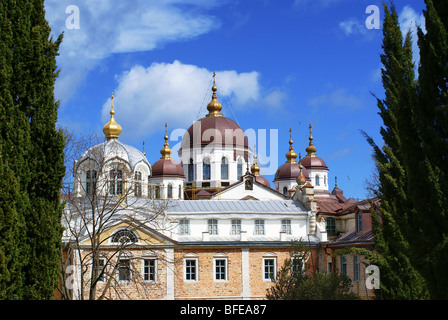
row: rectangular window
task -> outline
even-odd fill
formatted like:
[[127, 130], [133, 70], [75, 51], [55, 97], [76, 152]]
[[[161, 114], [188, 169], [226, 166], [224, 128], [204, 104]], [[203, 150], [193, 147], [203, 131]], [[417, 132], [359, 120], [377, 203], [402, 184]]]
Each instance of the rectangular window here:
[[263, 261], [263, 280], [268, 281], [275, 279], [276, 274], [275, 273], [276, 265], [275, 267], [275, 262], [276, 262], [275, 258], [264, 258]]
[[216, 259], [214, 260], [215, 268], [215, 280], [219, 280], [223, 281], [227, 280], [227, 259]]
[[121, 281], [130, 281], [131, 279], [130, 260], [128, 259], [120, 259], [118, 269], [118, 280]]
[[287, 219], [283, 219], [282, 222], [282, 224], [281, 231], [286, 233], [287, 234], [291, 234], [291, 220]]
[[137, 197], [141, 197], [142, 193], [142, 183], [141, 185], [142, 179], [142, 173], [140, 172], [135, 172], [134, 179], [135, 180], [134, 187], [134, 195]]
[[156, 259], [152, 258], [148, 259], [144, 259], [143, 273], [143, 277], [144, 281], [156, 281]]
[[360, 279], [360, 265], [358, 260], [358, 256], [356, 254], [354, 257], [354, 281], [359, 281]]
[[347, 267], [346, 258], [345, 256], [341, 256], [341, 274], [343, 275], [347, 275]]
[[237, 178], [238, 180], [242, 177], [243, 173], [243, 164], [240, 162], [238, 162], [237, 167]]
[[265, 233], [264, 224], [264, 220], [260, 219], [256, 219], [255, 222], [255, 227], [254, 234], [257, 235], [264, 235]]
[[241, 220], [237, 219], [232, 219], [231, 224], [232, 229], [231, 230], [231, 234], [234, 235], [239, 235], [241, 232]]
[[188, 219], [180, 219], [179, 222], [179, 235], [188, 235], [190, 234], [189, 221]]
[[325, 218], [326, 228], [327, 233], [332, 234], [336, 234], [337, 231], [336, 226], [336, 219], [334, 218]]
[[218, 233], [218, 223], [217, 219], [209, 219], [208, 222], [208, 230], [209, 234], [213, 235], [217, 235]]
[[294, 276], [294, 274], [296, 275], [304, 273], [305, 267], [302, 259], [298, 257], [292, 257], [291, 262], [291, 271]]
[[362, 214], [358, 213], [357, 216], [357, 232], [360, 233], [362, 232]]
[[105, 274], [104, 270], [106, 262], [106, 259], [104, 258], [100, 258], [98, 259], [97, 272], [98, 278], [98, 282], [104, 282], [105, 280]]
[[197, 259], [186, 259], [185, 262], [185, 280], [190, 281], [197, 281]]

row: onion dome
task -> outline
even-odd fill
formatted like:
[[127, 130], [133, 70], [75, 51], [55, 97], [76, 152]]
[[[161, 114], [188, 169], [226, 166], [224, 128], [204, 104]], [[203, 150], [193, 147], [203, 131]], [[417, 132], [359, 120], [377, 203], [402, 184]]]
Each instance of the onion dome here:
[[122, 130], [121, 126], [115, 121], [114, 116], [115, 112], [113, 108], [113, 100], [114, 98], [112, 93], [111, 104], [111, 108], [110, 115], [111, 115], [110, 119], [108, 123], [104, 125], [103, 130], [104, 133], [107, 139], [116, 138], [118, 138]]
[[225, 117], [221, 114], [222, 107], [221, 103], [218, 102], [216, 92], [217, 88], [215, 83], [212, 88], [213, 92], [212, 99], [207, 108], [209, 112], [206, 116], [198, 120], [188, 128], [182, 139], [181, 149], [190, 149], [194, 147], [203, 147], [213, 145], [213, 146], [222, 147], [236, 148], [244, 150], [244, 156], [246, 163], [248, 160], [248, 153], [249, 149], [248, 144], [248, 139], [244, 132], [239, 125], [229, 118]]
[[167, 126], [165, 123], [165, 134], [164, 138], [165, 140], [164, 147], [160, 151], [161, 155], [162, 155], [160, 159], [153, 164], [152, 169], [152, 177], [179, 177], [183, 178], [185, 177], [183, 169], [181, 165], [177, 162], [171, 159], [171, 154], [172, 150], [169, 148], [167, 130]]
[[297, 154], [293, 149], [293, 144], [291, 132], [292, 132], [291, 127], [290, 130], [290, 138], [289, 145], [290, 143], [289, 151], [286, 155], [287, 161], [286, 163], [290, 163], [294, 164], [297, 163], [296, 158], [297, 158]]
[[212, 99], [208, 105], [207, 104], [207, 109], [209, 112], [210, 113], [205, 116], [209, 117], [220, 117], [224, 116], [219, 112], [222, 110], [222, 104], [217, 100], [217, 96], [216, 94], [217, 88], [215, 84], [214, 84], [212, 88], [213, 93], [212, 95]]
[[[289, 143], [290, 145], [288, 153], [286, 155], [287, 161], [281, 166], [277, 169], [274, 180], [276, 181], [281, 180], [296, 180], [300, 173], [300, 164], [296, 161], [297, 155], [293, 148], [293, 142], [291, 136], [291, 128], [290, 131], [290, 139]], [[308, 180], [309, 176], [306, 168], [302, 168], [302, 173], [304, 177]]]
[[328, 168], [324, 161], [320, 158], [316, 156], [316, 153], [317, 149], [313, 144], [313, 139], [311, 131], [312, 127], [310, 123], [309, 128], [310, 132], [309, 141], [309, 145], [306, 149], [307, 153], [307, 155], [301, 162], [304, 167], [308, 169], [323, 169], [328, 170]]
[[253, 155], [254, 160], [253, 164], [251, 168], [251, 172], [254, 177], [255, 175], [255, 181], [265, 186], [270, 188], [270, 184], [268, 180], [262, 176], [260, 174], [260, 168], [258, 165], [257, 160], [257, 156], [255, 153], [256, 148], [254, 146], [254, 157]]

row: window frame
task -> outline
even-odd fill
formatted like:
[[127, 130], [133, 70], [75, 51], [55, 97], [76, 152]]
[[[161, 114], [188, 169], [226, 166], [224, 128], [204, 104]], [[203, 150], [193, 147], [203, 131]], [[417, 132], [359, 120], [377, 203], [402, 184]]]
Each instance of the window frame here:
[[[142, 268], [143, 281], [146, 282], [157, 282], [158, 278], [157, 270], [158, 266], [157, 259], [156, 257], [143, 257]], [[147, 262], [150, 262], [154, 265], [146, 265]], [[154, 279], [151, 279], [151, 275], [152, 277]], [[145, 278], [148, 277], [148, 279]]]
[[203, 159], [202, 168], [203, 169], [202, 176], [202, 180], [207, 181], [211, 180], [211, 162], [210, 158], [206, 157]]
[[218, 235], [218, 220], [213, 218], [207, 220], [207, 229], [209, 234], [212, 235]]
[[[130, 257], [122, 257], [118, 259], [117, 264], [117, 280], [121, 282], [128, 282], [132, 281], [131, 258], [130, 260]], [[121, 279], [121, 277], [123, 274], [123, 268], [126, 272], [124, 275], [129, 279]], [[125, 267], [120, 266], [125, 262], [127, 262], [126, 263]]]
[[292, 234], [292, 223], [291, 219], [282, 219], [281, 222], [281, 232], [283, 232], [290, 235]]
[[242, 220], [240, 219], [232, 219], [231, 222], [231, 229], [230, 231], [231, 235], [240, 235], [242, 230], [241, 228], [242, 226]]
[[[277, 257], [275, 256], [267, 256], [262, 258], [262, 274], [263, 282], [272, 282], [272, 280], [270, 276], [267, 278], [266, 276], [267, 274], [271, 275], [272, 273], [274, 281], [277, 277]], [[267, 265], [268, 260], [269, 261], [273, 261], [272, 265]], [[272, 268], [272, 272], [269, 271], [271, 270], [266, 270], [266, 268]]]
[[229, 180], [229, 162], [228, 160], [224, 155], [221, 159], [221, 180]]
[[180, 236], [185, 235], [190, 235], [190, 220], [186, 218], [180, 218], [178, 222], [178, 233]]
[[[187, 282], [198, 282], [199, 280], [199, 270], [198, 257], [194, 257], [190, 256], [192, 257], [184, 257], [184, 281]], [[190, 272], [192, 271], [188, 269], [194, 267], [194, 272]], [[194, 274], [194, 279], [190, 278], [192, 274], [193, 276]], [[189, 263], [194, 263], [194, 265], [189, 265]]]
[[263, 219], [255, 219], [254, 222], [254, 235], [265, 235], [265, 220]]
[[[220, 256], [215, 256], [213, 259], [213, 267], [214, 281], [219, 282], [224, 282], [228, 281], [228, 257], [223, 255], [224, 256], [218, 255]], [[223, 263], [223, 265], [218, 265], [218, 260], [220, 264]], [[217, 271], [219, 267], [221, 270]], [[224, 274], [224, 278], [222, 278], [223, 273]]]

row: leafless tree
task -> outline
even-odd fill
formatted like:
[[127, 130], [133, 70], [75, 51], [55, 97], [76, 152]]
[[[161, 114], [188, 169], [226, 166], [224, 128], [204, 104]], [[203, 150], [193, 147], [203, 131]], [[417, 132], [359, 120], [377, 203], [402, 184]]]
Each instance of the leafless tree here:
[[154, 234], [160, 238], [169, 235], [175, 225], [165, 214], [169, 201], [148, 198], [150, 186], [135, 173], [123, 155], [123, 145], [115, 140], [108, 140], [98, 144], [99, 138], [94, 134], [88, 134], [78, 139], [71, 133], [67, 132], [66, 159], [67, 170], [65, 196], [65, 207], [62, 219], [64, 230], [63, 241], [64, 259], [61, 265], [61, 283], [60, 292], [63, 299], [118, 299], [135, 298], [134, 293], [138, 292], [138, 298], [148, 297], [158, 282], [151, 278], [156, 271], [157, 265], [153, 264], [142, 266], [142, 255], [155, 258], [159, 264], [164, 264], [165, 268], [171, 266], [174, 261], [165, 254], [163, 243], [154, 243], [154, 237], [139, 237], [143, 234]]

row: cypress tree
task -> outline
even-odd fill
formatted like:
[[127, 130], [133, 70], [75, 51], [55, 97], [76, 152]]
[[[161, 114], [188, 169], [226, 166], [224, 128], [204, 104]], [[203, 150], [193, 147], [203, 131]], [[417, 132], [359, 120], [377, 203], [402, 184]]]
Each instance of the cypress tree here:
[[[55, 42], [50, 36], [50, 29], [45, 19], [44, 0], [24, 1], [4, 0], [0, 5], [1, 29], [0, 100], [0, 143], [2, 150], [2, 164], [0, 174], [11, 183], [0, 204], [4, 221], [8, 221], [5, 217], [8, 213], [9, 224], [2, 225], [1, 232], [16, 240], [17, 252], [8, 256], [7, 243], [2, 244], [1, 265], [8, 270], [5, 277], [0, 279], [0, 288], [9, 286], [11, 283], [10, 274], [17, 278], [16, 287], [5, 294], [6, 299], [48, 299], [52, 297], [58, 280], [62, 229], [60, 222], [62, 210], [60, 199], [60, 192], [65, 168], [63, 164], [63, 136], [56, 128], [58, 104], [54, 100], [54, 84], [57, 76], [56, 65], [56, 56], [62, 35]], [[13, 226], [16, 219], [19, 230]]]
[[427, 0], [424, 12], [426, 33], [422, 31], [421, 26], [418, 30], [420, 54], [418, 93], [418, 100], [413, 111], [415, 115], [414, 122], [415, 129], [418, 135], [406, 148], [405, 152], [410, 154], [407, 161], [407, 167], [411, 168], [409, 176], [409, 193], [415, 200], [414, 225], [418, 227], [412, 244], [415, 249], [414, 263], [426, 279], [433, 299], [448, 299], [448, 276], [446, 272], [448, 265], [448, 119], [447, 109], [448, 101], [448, 5], [447, 1], [433, 0]]
[[389, 7], [384, 3], [383, 41], [381, 59], [383, 65], [382, 74], [382, 79], [386, 97], [382, 100], [376, 99], [384, 125], [380, 130], [385, 145], [381, 149], [364, 133], [374, 150], [374, 158], [376, 162], [380, 181], [379, 196], [381, 200], [381, 227], [373, 214], [376, 256], [374, 263], [378, 264], [381, 271], [381, 297], [387, 299], [420, 299], [429, 297], [424, 279], [411, 263], [412, 249], [410, 245], [408, 236], [413, 228], [409, 214], [413, 211], [413, 200], [407, 193], [408, 185], [405, 161], [406, 156], [403, 151], [403, 145], [407, 144], [409, 139], [413, 139], [412, 116], [411, 109], [415, 103], [416, 97], [415, 91], [416, 84], [412, 58], [411, 39], [409, 31], [404, 40], [399, 26], [397, 13], [394, 4]]

